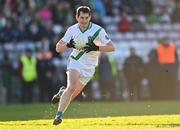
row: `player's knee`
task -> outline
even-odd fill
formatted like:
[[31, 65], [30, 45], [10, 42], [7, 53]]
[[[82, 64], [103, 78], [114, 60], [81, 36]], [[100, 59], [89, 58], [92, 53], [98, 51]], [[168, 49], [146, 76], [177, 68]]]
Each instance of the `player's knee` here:
[[75, 90], [75, 86], [69, 86], [67, 89], [67, 90], [71, 95]]

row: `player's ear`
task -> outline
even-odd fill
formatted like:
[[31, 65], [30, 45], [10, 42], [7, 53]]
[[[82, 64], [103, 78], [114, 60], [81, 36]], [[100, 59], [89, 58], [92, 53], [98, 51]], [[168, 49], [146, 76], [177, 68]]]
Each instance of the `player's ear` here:
[[78, 22], [78, 14], [76, 14], [75, 17]]
[[90, 20], [91, 18], [91, 14], [89, 18]]

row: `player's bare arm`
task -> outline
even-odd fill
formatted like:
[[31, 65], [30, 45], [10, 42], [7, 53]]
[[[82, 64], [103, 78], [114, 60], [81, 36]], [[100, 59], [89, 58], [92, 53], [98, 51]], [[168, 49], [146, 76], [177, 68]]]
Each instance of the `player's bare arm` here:
[[104, 46], [99, 46], [99, 51], [104, 52], [110, 52], [115, 51], [115, 48], [112, 42], [111, 41]]
[[56, 45], [56, 52], [59, 52], [57, 53], [62, 52], [63, 52], [67, 50], [68, 46], [67, 48], [67, 43], [66, 43], [61, 40], [60, 39]]

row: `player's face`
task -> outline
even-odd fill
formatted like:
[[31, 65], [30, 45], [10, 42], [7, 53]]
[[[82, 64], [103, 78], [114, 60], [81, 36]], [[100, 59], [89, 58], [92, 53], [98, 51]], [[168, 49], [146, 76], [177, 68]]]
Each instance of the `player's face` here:
[[80, 12], [80, 13], [79, 17], [78, 15], [76, 15], [76, 19], [80, 25], [80, 27], [85, 28], [87, 27], [89, 22], [91, 18], [91, 16], [87, 13]]

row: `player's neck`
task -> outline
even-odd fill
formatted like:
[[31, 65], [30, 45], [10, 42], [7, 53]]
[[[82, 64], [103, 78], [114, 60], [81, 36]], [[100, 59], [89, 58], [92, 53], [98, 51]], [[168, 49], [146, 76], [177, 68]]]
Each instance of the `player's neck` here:
[[81, 26], [79, 23], [79, 27], [82, 32], [86, 31], [89, 27], [90, 23], [90, 22], [85, 26]]
[[88, 25], [85, 27], [79, 26], [79, 27], [81, 31], [85, 31], [87, 29]]

